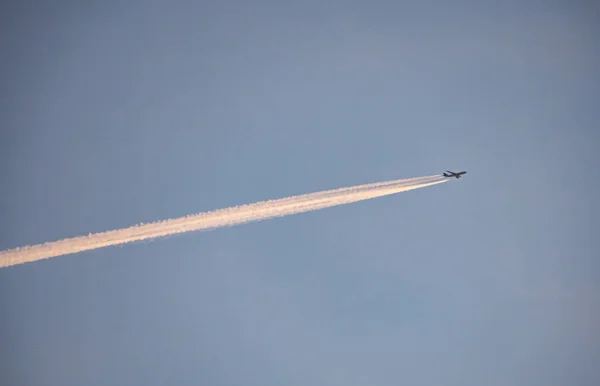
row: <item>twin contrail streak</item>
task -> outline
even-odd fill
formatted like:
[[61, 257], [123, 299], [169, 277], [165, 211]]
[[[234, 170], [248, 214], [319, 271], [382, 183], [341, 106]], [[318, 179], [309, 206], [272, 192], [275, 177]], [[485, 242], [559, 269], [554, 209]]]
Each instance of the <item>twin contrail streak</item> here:
[[412, 190], [445, 182], [447, 179], [438, 175], [389, 181], [324, 191], [256, 203], [192, 215], [184, 217], [137, 225], [126, 228], [60, 240], [37, 245], [11, 249], [0, 252], [0, 267], [6, 267], [79, 252], [138, 241], [152, 239], [187, 232], [212, 229], [307, 212]]

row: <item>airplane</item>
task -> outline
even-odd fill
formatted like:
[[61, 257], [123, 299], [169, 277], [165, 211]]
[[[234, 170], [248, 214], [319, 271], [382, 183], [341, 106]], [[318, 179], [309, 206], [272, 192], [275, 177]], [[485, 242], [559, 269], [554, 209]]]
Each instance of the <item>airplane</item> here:
[[458, 179], [462, 177], [461, 176], [467, 173], [466, 171], [457, 172], [457, 173], [446, 170], [449, 174], [445, 173], [443, 173], [443, 176], [446, 177], [454, 177]]

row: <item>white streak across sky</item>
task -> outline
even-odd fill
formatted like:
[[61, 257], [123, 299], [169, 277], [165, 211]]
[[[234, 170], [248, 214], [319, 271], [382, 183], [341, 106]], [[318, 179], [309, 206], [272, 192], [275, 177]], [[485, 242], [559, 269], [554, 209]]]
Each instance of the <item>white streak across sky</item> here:
[[432, 176], [420, 177], [367, 184], [300, 195], [274, 200], [265, 201], [177, 218], [136, 225], [125, 228], [70, 238], [7, 250], [0, 252], [0, 267], [7, 267], [74, 253], [138, 241], [152, 239], [187, 232], [220, 228], [312, 211], [398, 193], [438, 184], [448, 180], [440, 175]]

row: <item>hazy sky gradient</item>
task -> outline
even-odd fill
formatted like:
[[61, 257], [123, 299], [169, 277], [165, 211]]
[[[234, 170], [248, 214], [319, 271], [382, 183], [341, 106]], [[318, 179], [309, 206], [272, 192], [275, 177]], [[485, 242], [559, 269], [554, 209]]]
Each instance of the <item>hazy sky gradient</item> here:
[[591, 2], [402, 2], [213, 2], [118, 1], [114, 2], [24, 1], [0, 6], [0, 174], [0, 250], [262, 200], [363, 183], [438, 173], [447, 168], [470, 171], [464, 179], [391, 197], [237, 227], [88, 252], [0, 270], [0, 384], [5, 385], [399, 385], [600, 385], [600, 263], [595, 241], [600, 224], [598, 168], [600, 78], [599, 8]]

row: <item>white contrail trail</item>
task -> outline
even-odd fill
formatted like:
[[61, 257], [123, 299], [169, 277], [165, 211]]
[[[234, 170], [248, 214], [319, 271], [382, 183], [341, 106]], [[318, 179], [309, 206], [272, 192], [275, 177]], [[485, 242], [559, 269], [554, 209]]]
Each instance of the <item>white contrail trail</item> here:
[[306, 212], [398, 193], [445, 182], [447, 179], [437, 175], [420, 177], [367, 184], [306, 194], [234, 207], [151, 223], [135, 225], [131, 227], [70, 238], [42, 244], [0, 251], [0, 267], [6, 267], [69, 254], [137, 241], [163, 237], [180, 233], [230, 226]]

